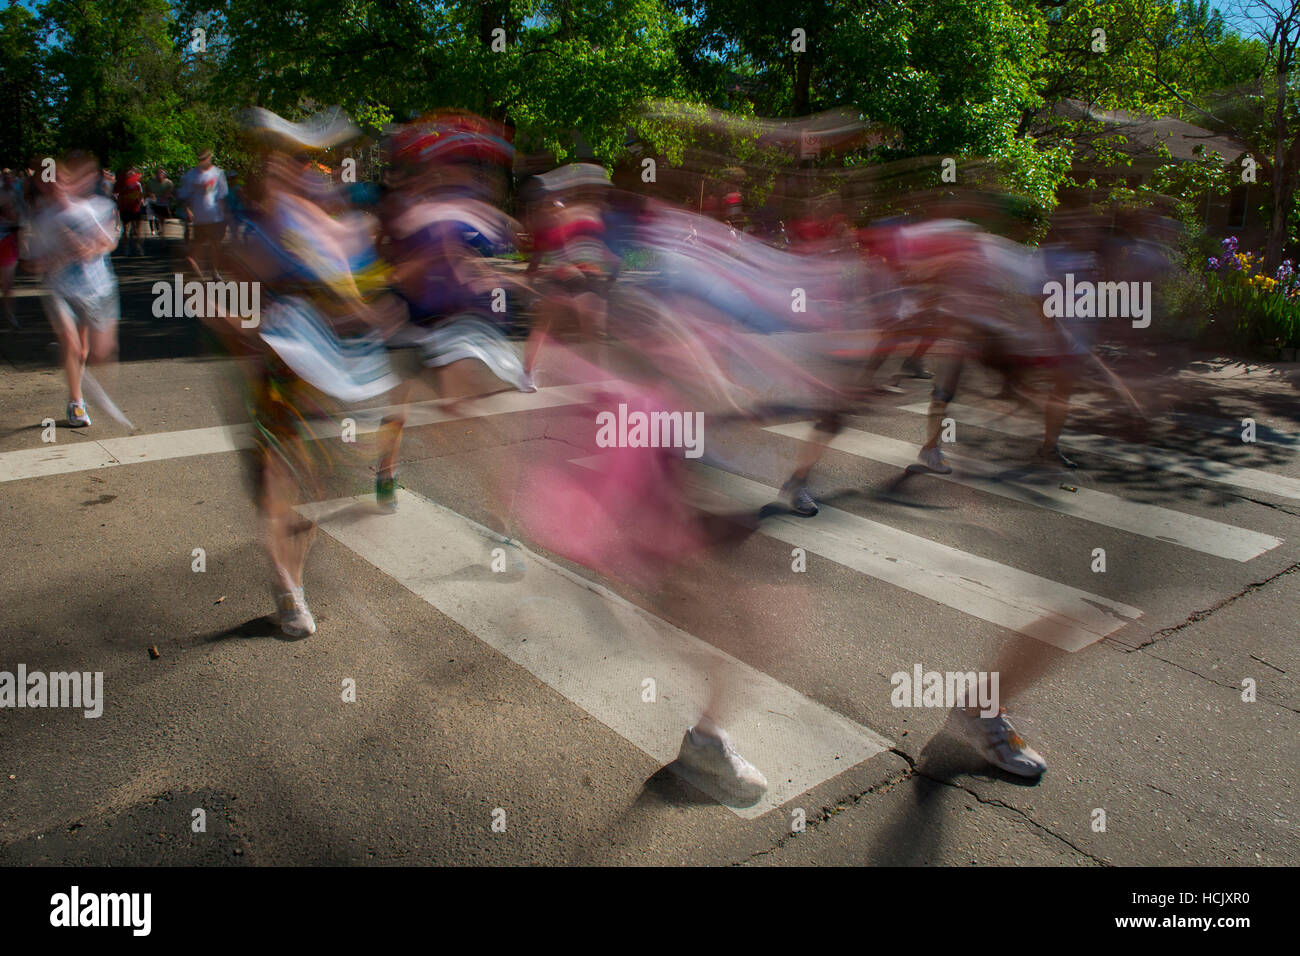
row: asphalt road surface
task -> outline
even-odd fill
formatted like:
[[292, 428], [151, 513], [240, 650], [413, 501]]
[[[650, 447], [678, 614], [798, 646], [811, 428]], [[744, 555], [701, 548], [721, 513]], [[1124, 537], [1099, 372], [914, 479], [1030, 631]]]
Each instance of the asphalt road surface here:
[[[600, 468], [583, 382], [557, 355], [535, 395], [501, 393], [455, 411], [424, 392], [403, 446], [398, 514], [372, 508], [373, 412], [358, 411], [359, 441], [323, 440], [337, 460], [324, 500], [304, 510], [322, 526], [306, 575], [319, 633], [298, 643], [278, 637], [241, 454], [247, 433], [229, 361], [208, 356], [193, 322], [152, 318], [147, 286], [168, 270], [158, 257], [116, 261], [124, 292], [123, 353], [111, 390], [139, 430], [134, 437], [101, 414], [89, 430], [63, 427], [64, 387], [34, 286], [20, 289], [21, 330], [0, 334], [0, 503], [0, 671], [103, 672], [102, 716], [71, 709], [0, 708], [0, 864], [1049, 864], [1299, 864], [1300, 414], [1295, 367], [1149, 357], [1139, 385], [1154, 411], [1153, 427], [1137, 438], [1083, 394], [1062, 442], [1080, 461], [1077, 473], [1027, 467], [1037, 423], [989, 397], [997, 384], [972, 375], [955, 407], [954, 475], [944, 478], [907, 471], [922, 436], [928, 383], [909, 379], [857, 418], [812, 477], [823, 514], [804, 520], [769, 507], [755, 532], [655, 584], [605, 577], [549, 551], [523, 531], [509, 546], [491, 536], [493, 488], [521, 460], [561, 469]], [[1042, 678], [1008, 703], [1014, 720], [1051, 768], [1037, 783], [989, 768], [944, 706], [901, 708], [891, 702], [894, 673], [993, 670], [1007, 649], [1045, 663]], [[794, 415], [767, 428], [713, 423], [689, 480], [702, 508], [753, 515], [775, 499], [809, 427]], [[729, 807], [665, 770], [708, 689], [705, 676], [729, 689], [731, 734], [773, 787], [754, 807]], [[1256, 421], [1256, 442], [1240, 440], [1245, 417]], [[56, 418], [55, 442], [42, 442], [44, 418]]]

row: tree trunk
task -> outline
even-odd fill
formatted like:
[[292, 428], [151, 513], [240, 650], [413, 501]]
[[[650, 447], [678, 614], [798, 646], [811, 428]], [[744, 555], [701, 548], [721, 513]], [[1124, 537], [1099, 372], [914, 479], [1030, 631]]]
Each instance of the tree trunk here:
[[[518, 36], [513, 24], [510, 20], [510, 6], [508, 0], [487, 0], [480, 5], [479, 14], [479, 37], [485, 51], [490, 49], [493, 30], [500, 28], [506, 31], [506, 43], [518, 42]], [[477, 111], [483, 117], [494, 117], [503, 112], [504, 108], [497, 100], [490, 83], [485, 77]], [[491, 53], [487, 60], [491, 61]]]
[[1269, 275], [1274, 275], [1282, 259], [1282, 252], [1286, 239], [1286, 224], [1290, 209], [1291, 198], [1286, 187], [1287, 173], [1283, 170], [1275, 166], [1271, 188], [1271, 216], [1268, 229], [1264, 261], [1264, 272]]
[[1288, 73], [1292, 61], [1293, 41], [1283, 35], [1277, 57], [1275, 78], [1276, 88], [1276, 101], [1273, 120], [1274, 158], [1271, 180], [1271, 213], [1264, 259], [1264, 272], [1270, 276], [1275, 275], [1282, 258], [1287, 239], [1289, 218], [1294, 199], [1296, 162], [1300, 154], [1300, 136], [1289, 137], [1286, 110], [1288, 99]]
[[806, 51], [797, 55], [792, 115], [798, 117], [807, 115], [810, 110], [810, 93], [811, 61], [809, 52]]
[[1300, 168], [1300, 135], [1296, 135], [1289, 143], [1279, 142], [1278, 154], [1282, 162], [1275, 164], [1270, 185], [1271, 201], [1271, 213], [1264, 259], [1264, 272], [1270, 276], [1275, 275], [1284, 255], [1289, 236], [1289, 224], [1297, 186], [1297, 172]]

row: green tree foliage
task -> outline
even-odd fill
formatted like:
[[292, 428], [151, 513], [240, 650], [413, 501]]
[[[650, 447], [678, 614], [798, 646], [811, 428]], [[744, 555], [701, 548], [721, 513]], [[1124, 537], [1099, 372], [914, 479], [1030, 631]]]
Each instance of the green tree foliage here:
[[[1276, 163], [1277, 124], [1259, 104], [1277, 96], [1277, 59], [1291, 48], [1240, 36], [1203, 0], [520, 0], [47, 0], [34, 10], [13, 3], [0, 13], [0, 79], [6, 120], [0, 133], [10, 163], [38, 148], [80, 146], [112, 162], [187, 164], [204, 145], [216, 149], [219, 161], [239, 163], [236, 113], [257, 104], [295, 119], [323, 105], [341, 105], [375, 136], [386, 123], [442, 107], [469, 109], [512, 125], [520, 148], [572, 159], [585, 151], [606, 164], [618, 161], [635, 133], [672, 156], [686, 144], [684, 115], [710, 108], [751, 116], [790, 117], [841, 107], [898, 132], [887, 146], [821, 158], [828, 165], [910, 157], [925, 160], [952, 157], [966, 170], [995, 170], [1002, 184], [1050, 208], [1080, 143], [1093, 137], [1109, 155], [1101, 129], [1052, 109], [1070, 98], [1098, 108], [1176, 114], [1215, 130], [1249, 135], [1251, 145]], [[642, 109], [646, 101], [674, 102], [673, 118]], [[1236, 104], [1215, 97], [1223, 90], [1239, 90]]]
[[113, 166], [135, 160], [165, 137], [179, 102], [178, 59], [169, 30], [170, 11], [166, 0], [51, 0], [40, 8], [52, 44], [47, 55], [48, 81], [57, 121], [55, 137], [58, 147], [76, 146], [90, 150]]
[[527, 146], [573, 157], [576, 130], [598, 158], [611, 162], [621, 150], [638, 105], [649, 97], [683, 95], [670, 29], [675, 20], [658, 0], [610, 0], [606, 2], [463, 0], [434, 5], [403, 0], [393, 3], [298, 0], [272, 6], [258, 0], [189, 0], [180, 6], [183, 32], [199, 26], [207, 30], [212, 68], [201, 82], [213, 99], [233, 108], [257, 104], [294, 117], [314, 104], [339, 104], [375, 130], [388, 120], [410, 118], [432, 108], [464, 108], [514, 125]]
[[0, 161], [6, 166], [18, 166], [50, 145], [49, 123], [52, 112], [45, 70], [45, 55], [42, 45], [39, 21], [31, 11], [20, 5], [12, 4], [0, 11]]

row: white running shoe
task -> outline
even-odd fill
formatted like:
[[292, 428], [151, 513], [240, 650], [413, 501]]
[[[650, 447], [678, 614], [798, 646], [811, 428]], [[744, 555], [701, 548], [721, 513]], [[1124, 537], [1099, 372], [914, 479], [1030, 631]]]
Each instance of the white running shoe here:
[[70, 427], [77, 428], [90, 426], [92, 422], [85, 408], [84, 402], [70, 402], [67, 403], [67, 419]]
[[711, 784], [730, 796], [755, 802], [767, 789], [768, 784], [763, 774], [737, 752], [724, 729], [698, 724], [685, 731], [677, 762], [688, 772], [687, 777], [698, 776], [700, 783], [707, 785]]
[[313, 635], [316, 631], [315, 621], [305, 601], [304, 590], [298, 587], [277, 596], [277, 606], [280, 626], [283, 633], [294, 638], [303, 638]]
[[918, 456], [918, 461], [925, 469], [938, 474], [950, 474], [953, 469], [937, 446], [927, 450], [923, 449]]
[[1028, 778], [1040, 777], [1047, 769], [1046, 762], [1038, 752], [1028, 746], [1007, 717], [1005, 708], [1001, 708], [997, 716], [972, 718], [974, 724], [978, 727], [984, 738], [984, 756], [993, 764], [1009, 773]]

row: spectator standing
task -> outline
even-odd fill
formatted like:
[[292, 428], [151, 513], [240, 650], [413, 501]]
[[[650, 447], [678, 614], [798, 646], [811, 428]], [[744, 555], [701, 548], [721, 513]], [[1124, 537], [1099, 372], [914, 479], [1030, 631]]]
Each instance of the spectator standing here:
[[114, 191], [122, 226], [123, 240], [128, 255], [143, 256], [142, 239], [140, 235], [140, 224], [144, 214], [145, 195], [142, 176], [136, 167], [129, 167], [116, 182]]
[[162, 236], [166, 219], [173, 215], [172, 206], [176, 187], [163, 168], [157, 168], [153, 177], [149, 180], [145, 188], [148, 204], [150, 230], [152, 235]]
[[14, 275], [18, 260], [20, 223], [23, 217], [23, 185], [10, 169], [4, 169], [0, 176], [0, 300], [6, 321], [15, 329], [20, 327], [14, 310], [13, 295]]

